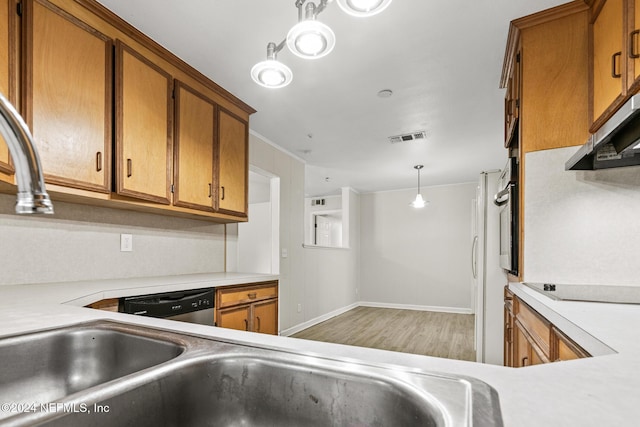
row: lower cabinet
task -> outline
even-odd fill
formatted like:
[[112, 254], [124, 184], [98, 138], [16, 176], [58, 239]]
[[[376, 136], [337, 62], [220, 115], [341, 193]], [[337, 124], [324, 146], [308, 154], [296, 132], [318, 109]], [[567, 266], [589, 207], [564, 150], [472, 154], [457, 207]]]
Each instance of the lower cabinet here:
[[255, 284], [224, 287], [216, 289], [216, 326], [232, 329], [278, 335], [278, 281]]
[[575, 359], [585, 357], [591, 357], [588, 353], [537, 312], [521, 300], [505, 287], [505, 330], [504, 353], [504, 365], [512, 367], [523, 367], [545, 363]]

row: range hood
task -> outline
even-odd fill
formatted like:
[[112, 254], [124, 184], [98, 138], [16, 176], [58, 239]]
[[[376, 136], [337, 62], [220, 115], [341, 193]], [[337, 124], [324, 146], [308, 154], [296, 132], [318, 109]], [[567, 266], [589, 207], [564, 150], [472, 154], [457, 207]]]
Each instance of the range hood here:
[[640, 94], [632, 96], [603, 126], [601, 126], [588, 140], [565, 164], [565, 170], [593, 170], [627, 166], [640, 165]]

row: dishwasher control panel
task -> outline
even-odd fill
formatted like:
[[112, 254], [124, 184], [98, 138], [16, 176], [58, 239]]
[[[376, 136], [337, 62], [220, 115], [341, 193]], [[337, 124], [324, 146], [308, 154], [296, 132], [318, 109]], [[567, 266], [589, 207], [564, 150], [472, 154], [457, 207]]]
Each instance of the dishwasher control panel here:
[[121, 298], [119, 311], [126, 313], [159, 318], [165, 318], [201, 310], [214, 309], [215, 288], [207, 288], [193, 290], [154, 294]]

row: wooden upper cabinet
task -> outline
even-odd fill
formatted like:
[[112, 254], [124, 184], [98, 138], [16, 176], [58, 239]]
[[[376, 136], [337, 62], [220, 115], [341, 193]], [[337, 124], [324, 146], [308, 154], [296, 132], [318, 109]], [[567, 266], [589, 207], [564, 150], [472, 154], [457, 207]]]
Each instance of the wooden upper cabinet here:
[[[0, 93], [11, 102], [13, 99], [13, 94], [11, 90], [12, 72], [10, 68], [11, 60], [10, 60], [13, 50], [13, 22], [15, 22], [13, 18], [15, 2], [11, 0], [0, 0]], [[10, 162], [10, 156], [7, 145], [2, 136], [0, 134], [0, 172], [9, 173], [13, 172]]]
[[217, 185], [214, 181], [214, 169], [216, 150], [216, 107], [215, 103], [195, 90], [176, 80], [175, 87], [176, 130], [175, 135], [175, 183], [174, 205], [189, 208], [207, 211], [213, 211], [215, 207], [215, 199], [214, 195]]
[[170, 204], [170, 189], [172, 178], [173, 148], [173, 114], [172, 81], [171, 75], [131, 48], [120, 41], [116, 41], [116, 175], [116, 190], [118, 194], [164, 204]]
[[248, 126], [247, 122], [220, 108], [218, 117], [219, 171], [219, 188], [218, 211], [235, 215], [246, 216], [247, 208], [248, 150]]
[[71, 187], [107, 193], [111, 192], [112, 112], [112, 39], [45, 0], [26, 0], [25, 9], [23, 60], [25, 64], [24, 99], [24, 110], [42, 161], [46, 182]]
[[624, 48], [625, 42], [624, 8], [626, 4], [624, 0], [606, 0], [595, 16], [592, 26], [593, 49], [592, 54], [592, 71], [593, 75], [592, 94], [593, 123], [603, 122], [607, 115], [615, 110], [616, 105], [620, 103], [625, 95], [626, 75], [626, 53]]
[[635, 93], [640, 87], [640, 0], [628, 0], [632, 6], [633, 12], [628, 14], [630, 15], [628, 34], [628, 53], [632, 70], [627, 86]]

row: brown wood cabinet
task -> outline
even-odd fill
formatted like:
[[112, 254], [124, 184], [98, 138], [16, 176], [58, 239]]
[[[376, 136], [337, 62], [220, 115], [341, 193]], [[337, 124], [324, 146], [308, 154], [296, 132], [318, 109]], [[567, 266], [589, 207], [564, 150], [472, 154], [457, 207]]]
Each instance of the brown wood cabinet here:
[[216, 325], [220, 327], [277, 335], [278, 331], [278, 283], [276, 281], [257, 284], [224, 287], [216, 289]]
[[515, 281], [523, 281], [525, 232], [524, 225], [524, 199], [526, 191], [525, 172], [525, 155], [530, 152], [549, 149], [582, 145], [589, 138], [589, 109], [588, 105], [589, 81], [588, 53], [589, 49], [589, 7], [582, 1], [575, 1], [512, 21], [509, 31], [500, 86], [506, 89], [505, 102], [505, 145], [509, 150], [509, 157], [517, 157], [519, 182], [518, 195], [519, 229], [517, 239], [519, 243], [518, 276], [511, 278]]
[[505, 366], [516, 367], [522, 367], [558, 361], [570, 360], [590, 356], [587, 352], [569, 338], [545, 318], [521, 300], [505, 287], [505, 323], [504, 362]]
[[625, 83], [627, 76], [626, 69], [626, 53], [623, 57], [625, 44], [624, 35], [626, 29], [624, 23], [626, 0], [608, 0], [594, 5], [593, 18], [591, 26], [593, 45], [591, 57], [593, 78], [592, 89], [592, 111], [593, 122], [598, 122], [601, 117], [608, 116], [610, 111], [620, 104], [626, 92]]
[[26, 118], [31, 130], [42, 161], [46, 182], [76, 188], [106, 193], [110, 192], [111, 179], [112, 127], [112, 39], [46, 0], [26, 0], [24, 14], [26, 21], [23, 27], [23, 55], [25, 59], [24, 92]]
[[111, 298], [107, 299], [104, 299], [90, 304], [85, 307], [89, 308], [96, 309], [113, 312], [118, 312], [119, 304], [119, 298]]
[[116, 192], [121, 195], [163, 204], [170, 204], [173, 156], [173, 82], [170, 74], [119, 40], [116, 43], [115, 63], [116, 67], [116, 137], [115, 141], [116, 153]]
[[[15, 69], [12, 68], [12, 63], [15, 63], [15, 32], [15, 2], [12, 0], [0, 0], [0, 93], [11, 102], [15, 104], [16, 99], [15, 86]], [[8, 147], [2, 136], [0, 136], [0, 179], [10, 181], [10, 177], [3, 174], [9, 175], [13, 173]]]
[[216, 161], [216, 106], [214, 102], [195, 90], [176, 80], [175, 89], [176, 116], [175, 165], [175, 186], [174, 205], [206, 211], [214, 211], [216, 207], [214, 193], [215, 189], [214, 168]]
[[[93, 0], [0, 0], [0, 88], [20, 110], [31, 128], [42, 162], [48, 190], [54, 200], [58, 200], [202, 219], [223, 223], [247, 221], [248, 121], [254, 110]], [[0, 143], [0, 175], [0, 191], [15, 192], [15, 183], [6, 147]]]
[[248, 208], [247, 192], [248, 168], [248, 123], [237, 116], [223, 109], [219, 109], [218, 119], [219, 165], [219, 183], [218, 210], [232, 215], [246, 216]]
[[591, 63], [591, 118], [592, 122], [590, 131], [594, 132], [605, 123], [626, 100], [640, 90], [640, 0], [598, 0], [593, 2], [591, 13], [591, 31], [592, 47], [590, 59]]

